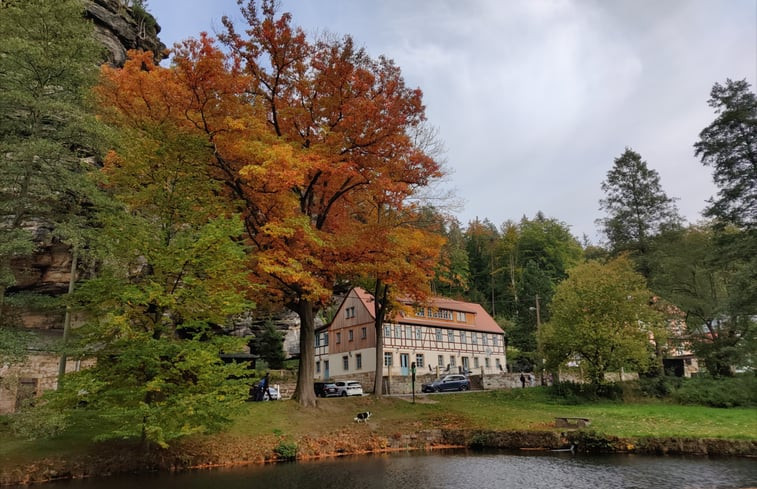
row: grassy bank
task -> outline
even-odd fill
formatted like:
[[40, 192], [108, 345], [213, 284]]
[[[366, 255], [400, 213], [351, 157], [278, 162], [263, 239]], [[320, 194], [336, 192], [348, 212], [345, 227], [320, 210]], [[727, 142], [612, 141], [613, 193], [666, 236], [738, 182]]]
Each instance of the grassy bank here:
[[[576, 405], [565, 405], [551, 398], [540, 388], [533, 389], [466, 393], [462, 394], [417, 396], [415, 405], [406, 398], [375, 398], [371, 397], [320, 399], [315, 409], [303, 409], [291, 400], [249, 404], [244, 415], [237, 418], [224, 434], [194, 438], [196, 443], [206, 443], [209, 438], [259, 441], [258, 445], [266, 447], [285, 439], [298, 444], [302, 439], [372, 437], [395, 437], [433, 429], [506, 431], [510, 430], [561, 431], [554, 427], [554, 417], [586, 417], [591, 419], [591, 430], [603, 435], [622, 437], [658, 437], [713, 438], [737, 440], [757, 440], [757, 410], [744, 408], [727, 409], [695, 406], [684, 406], [660, 402], [618, 403], [599, 402]], [[47, 457], [69, 457], [88, 452], [92, 446], [93, 428], [86, 418], [79, 418], [64, 435], [47, 440], [30, 441], [15, 439], [6, 431], [0, 433], [0, 458], [2, 466], [23, 464]], [[373, 416], [367, 425], [354, 423], [355, 412], [372, 410]], [[181, 446], [190, 446], [193, 439], [182, 442]]]

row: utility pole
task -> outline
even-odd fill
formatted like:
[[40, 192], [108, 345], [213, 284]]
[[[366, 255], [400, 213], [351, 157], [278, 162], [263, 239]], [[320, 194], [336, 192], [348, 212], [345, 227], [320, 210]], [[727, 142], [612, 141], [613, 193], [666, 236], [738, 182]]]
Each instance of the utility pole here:
[[540, 381], [541, 385], [544, 385], [544, 358], [542, 348], [542, 342], [540, 336], [541, 321], [540, 318], [540, 306], [539, 297], [538, 293], [535, 297], [536, 326], [537, 340], [537, 346], [538, 356], [540, 375]]

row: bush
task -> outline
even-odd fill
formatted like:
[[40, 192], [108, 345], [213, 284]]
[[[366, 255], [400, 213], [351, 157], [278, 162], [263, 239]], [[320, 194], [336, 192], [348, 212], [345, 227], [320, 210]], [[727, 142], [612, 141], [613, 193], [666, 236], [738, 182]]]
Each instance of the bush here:
[[549, 387], [549, 394], [558, 398], [563, 402], [569, 404], [579, 404], [584, 402], [600, 400], [621, 400], [623, 397], [623, 387], [618, 383], [601, 384], [583, 383], [579, 383], [568, 381], [563, 382], [558, 382]]
[[68, 425], [67, 418], [61, 411], [52, 409], [46, 405], [41, 405], [33, 407], [27, 407], [12, 415], [8, 416], [8, 419], [11, 431], [15, 436], [22, 439], [33, 440], [50, 438], [61, 433]]
[[274, 450], [279, 460], [295, 460], [297, 456], [298, 450], [297, 444], [293, 441], [289, 441], [281, 440], [278, 445]]
[[753, 374], [745, 374], [734, 377], [726, 378], [698, 377], [685, 380], [672, 394], [673, 399], [682, 404], [695, 404], [716, 407], [757, 407], [757, 377]]
[[638, 384], [641, 393], [644, 397], [648, 397], [662, 399], [670, 396], [674, 391], [680, 387], [683, 379], [677, 377], [662, 376], [658, 377], [639, 377]]

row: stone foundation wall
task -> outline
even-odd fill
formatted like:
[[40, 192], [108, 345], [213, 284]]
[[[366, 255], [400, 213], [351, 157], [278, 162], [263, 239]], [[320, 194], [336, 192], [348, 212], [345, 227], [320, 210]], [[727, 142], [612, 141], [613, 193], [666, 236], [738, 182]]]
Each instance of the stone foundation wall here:
[[[10, 367], [6, 366], [0, 367], [0, 414], [7, 414], [15, 412], [19, 404], [33, 399], [42, 395], [44, 391], [57, 388], [57, 379], [59, 364], [59, 356], [46, 354], [35, 354], [29, 356], [26, 362]], [[94, 362], [93, 358], [81, 361], [68, 359], [65, 372], [70, 373], [92, 366]]]

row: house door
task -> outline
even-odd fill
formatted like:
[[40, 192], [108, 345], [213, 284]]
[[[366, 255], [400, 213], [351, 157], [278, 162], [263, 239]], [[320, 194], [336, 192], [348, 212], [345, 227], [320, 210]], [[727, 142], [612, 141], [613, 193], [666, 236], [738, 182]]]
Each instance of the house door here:
[[330, 375], [329, 370], [329, 362], [330, 361], [326, 360], [324, 362], [324, 380], [329, 379]]
[[405, 376], [409, 375], [409, 354], [405, 353], [401, 353], [400, 356], [400, 360], [401, 376]]

